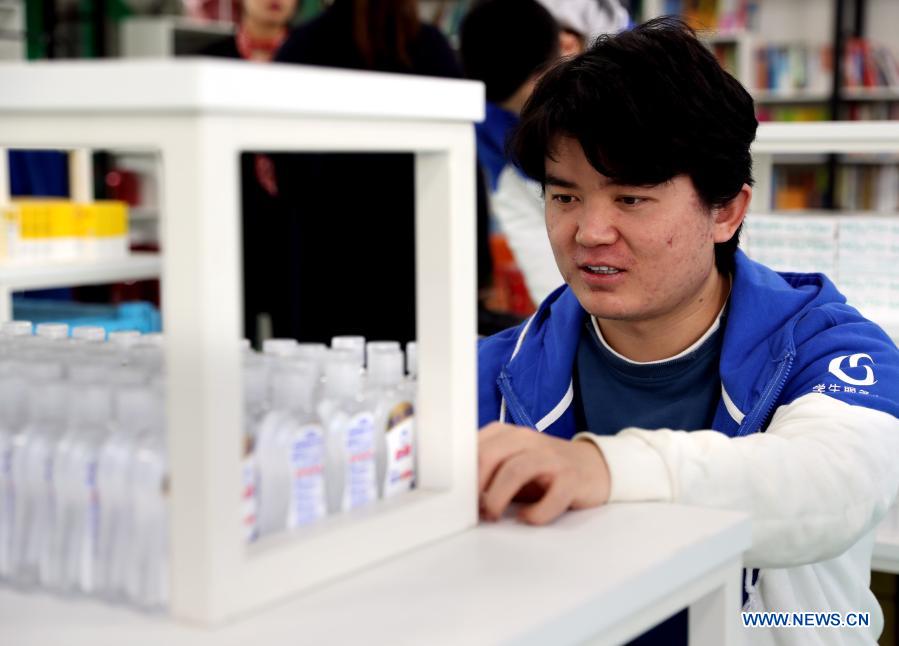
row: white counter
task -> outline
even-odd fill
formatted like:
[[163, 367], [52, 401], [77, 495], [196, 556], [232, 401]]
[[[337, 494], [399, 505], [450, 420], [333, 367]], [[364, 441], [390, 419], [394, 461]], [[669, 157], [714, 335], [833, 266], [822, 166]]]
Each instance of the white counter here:
[[601, 509], [569, 513], [550, 527], [525, 526], [510, 520], [469, 530], [215, 630], [187, 627], [165, 619], [88, 600], [63, 600], [41, 593], [26, 594], [0, 590], [0, 644], [23, 646], [62, 644], [69, 646], [167, 646], [319, 644], [462, 645], [507, 643], [559, 645], [597, 638], [593, 643], [619, 643], [685, 606], [698, 602], [691, 614], [695, 639], [703, 629], [719, 630], [727, 616], [732, 636], [739, 615], [741, 554], [750, 544], [749, 523], [741, 514], [662, 504], [618, 504]]

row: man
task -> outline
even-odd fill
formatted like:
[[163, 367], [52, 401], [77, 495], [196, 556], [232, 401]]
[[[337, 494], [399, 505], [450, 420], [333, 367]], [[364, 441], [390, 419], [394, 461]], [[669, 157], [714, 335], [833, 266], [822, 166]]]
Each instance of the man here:
[[[497, 519], [515, 498], [528, 502], [518, 512], [525, 522], [546, 524], [567, 510], [621, 501], [665, 501], [744, 511], [753, 519], [752, 548], [747, 552], [746, 602], [753, 610], [871, 612], [870, 627], [752, 633], [753, 643], [834, 644], [873, 643], [882, 628], [882, 613], [868, 587], [874, 528], [892, 502], [899, 486], [899, 351], [882, 330], [852, 309], [824, 275], [779, 274], [748, 259], [736, 246], [752, 190], [750, 146], [757, 127], [751, 98], [680, 21], [661, 19], [599, 41], [582, 56], [561, 64], [542, 78], [524, 111], [511, 147], [521, 169], [545, 188], [545, 223], [555, 259], [567, 285], [553, 292], [525, 324], [484, 340], [479, 347], [480, 417], [479, 469], [482, 515]], [[671, 631], [656, 643], [675, 643]]]

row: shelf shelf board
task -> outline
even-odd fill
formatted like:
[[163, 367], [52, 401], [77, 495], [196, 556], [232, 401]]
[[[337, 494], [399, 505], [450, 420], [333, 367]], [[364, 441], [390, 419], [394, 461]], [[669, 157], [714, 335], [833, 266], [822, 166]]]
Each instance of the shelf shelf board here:
[[160, 254], [148, 252], [135, 252], [120, 260], [63, 262], [39, 264], [24, 264], [0, 263], [0, 284], [11, 291], [15, 291], [111, 283], [122, 281], [159, 278], [162, 266]]
[[823, 91], [790, 90], [788, 91], [766, 90], [754, 90], [752, 92], [754, 99], [757, 103], [767, 104], [788, 103], [823, 103], [828, 101], [830, 96], [829, 92]]
[[[752, 94], [756, 102], [761, 104], [796, 103], [827, 103], [830, 99], [830, 92], [818, 90], [814, 91], [804, 90], [753, 90]], [[899, 88], [887, 87], [883, 88], [844, 88], [841, 93], [841, 101], [858, 102], [899, 101]]]

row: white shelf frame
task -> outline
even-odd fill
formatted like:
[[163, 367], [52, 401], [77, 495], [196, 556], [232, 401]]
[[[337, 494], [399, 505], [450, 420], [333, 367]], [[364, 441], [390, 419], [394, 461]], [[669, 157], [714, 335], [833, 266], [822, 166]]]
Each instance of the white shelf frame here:
[[[8, 89], [0, 97], [0, 146], [154, 150], [160, 155], [163, 270], [162, 298], [168, 372], [167, 422], [171, 477], [171, 611], [177, 618], [205, 624], [217, 623], [357, 569], [473, 526], [476, 522], [475, 272], [474, 267], [475, 154], [473, 122], [483, 118], [483, 86], [477, 83], [281, 66], [250, 66], [228, 61], [101, 61], [0, 66], [0, 85]], [[380, 151], [415, 153], [417, 314], [420, 370], [418, 397], [420, 489], [403, 499], [325, 522], [301, 535], [273, 538], [247, 549], [239, 530], [239, 476], [242, 405], [239, 340], [241, 336], [239, 189], [240, 150]]]

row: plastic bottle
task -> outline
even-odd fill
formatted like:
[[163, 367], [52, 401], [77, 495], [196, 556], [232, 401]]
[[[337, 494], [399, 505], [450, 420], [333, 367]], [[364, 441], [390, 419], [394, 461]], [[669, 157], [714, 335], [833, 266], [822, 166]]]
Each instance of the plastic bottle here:
[[19, 586], [29, 587], [43, 580], [49, 568], [56, 564], [53, 560], [57, 501], [54, 484], [56, 476], [55, 447], [64, 430], [67, 405], [67, 388], [62, 379], [62, 366], [56, 363], [40, 360], [20, 365], [27, 388], [28, 420], [13, 437], [11, 459], [14, 515], [12, 525], [11, 552], [13, 577]]
[[[97, 476], [100, 449], [109, 434], [112, 415], [111, 389], [105, 379], [115, 368], [107, 362], [99, 362], [92, 365], [75, 368], [72, 374], [68, 427], [56, 448], [54, 483], [57, 507], [56, 538], [61, 567], [58, 577], [59, 585], [65, 590], [93, 593], [98, 590], [100, 510]], [[49, 578], [55, 582], [57, 575], [52, 570]]]
[[290, 425], [288, 449], [286, 454], [288, 474], [288, 503], [286, 521], [287, 529], [293, 529], [308, 525], [324, 517], [327, 513], [326, 485], [325, 478], [326, 456], [324, 431], [315, 408], [315, 394], [318, 386], [319, 367], [313, 362], [296, 362], [284, 368], [273, 386], [274, 404], [278, 408], [286, 411], [290, 417]]
[[388, 498], [412, 489], [415, 479], [415, 428], [414, 405], [409, 393], [403, 385], [403, 354], [400, 350], [374, 349], [369, 356], [369, 388], [375, 403], [375, 418], [377, 445], [377, 467], [379, 494], [384, 498]]
[[267, 356], [276, 357], [287, 357], [295, 354], [298, 343], [295, 339], [289, 338], [273, 338], [263, 341], [263, 354]]
[[262, 357], [254, 352], [250, 352], [244, 355], [243, 369], [244, 409], [244, 442], [241, 462], [242, 500], [242, 529], [244, 537], [247, 542], [255, 541], [259, 536], [259, 469], [257, 457], [257, 436], [260, 423], [268, 411], [268, 364]]
[[366, 341], [363, 336], [344, 335], [332, 337], [331, 342], [331, 350], [348, 350], [353, 353], [354, 361], [357, 364], [360, 371], [364, 370], [365, 352], [365, 345]]
[[134, 330], [120, 330], [111, 332], [110, 332], [108, 336], [109, 343], [123, 347], [130, 347], [140, 342], [141, 338], [141, 334], [140, 331]]
[[4, 357], [0, 362], [0, 580], [9, 580], [14, 574], [13, 546], [14, 526], [16, 511], [16, 492], [13, 467], [14, 447], [14, 440], [21, 432], [27, 420], [27, 388], [24, 376], [25, 366], [12, 358]]
[[134, 368], [118, 368], [114, 375], [115, 388], [113, 392], [114, 420], [111, 433], [107, 436], [99, 450], [97, 473], [97, 490], [99, 497], [100, 514], [97, 549], [97, 590], [100, 595], [110, 598], [121, 596], [125, 591], [125, 573], [127, 566], [127, 550], [131, 539], [129, 522], [131, 501], [128, 496], [133, 457], [139, 435], [146, 430], [150, 419], [156, 412], [152, 410], [153, 402], [145, 371]]
[[377, 499], [376, 461], [375, 454], [377, 444], [372, 401], [362, 393], [362, 375], [359, 369], [359, 353], [353, 350], [331, 350], [326, 367], [327, 374], [325, 395], [318, 408], [320, 417], [326, 429], [327, 473], [326, 484], [329, 512], [333, 512], [355, 509], [369, 504]]
[[69, 326], [64, 323], [51, 323], [41, 323], [37, 325], [35, 335], [41, 338], [53, 340], [64, 339], [68, 337], [69, 333]]
[[168, 605], [169, 585], [169, 472], [165, 436], [163, 388], [161, 383], [157, 383], [148, 390], [151, 400], [145, 429], [138, 434], [135, 452], [132, 457], [132, 469], [129, 494], [131, 517], [129, 525], [131, 540], [128, 545], [126, 579], [125, 585], [128, 598], [135, 604], [148, 609], [162, 609]]
[[373, 352], [388, 350], [402, 351], [399, 341], [385, 340], [383, 341], [368, 341], [365, 346], [365, 356], [366, 360], [365, 364], [367, 368], [371, 366], [371, 356]]
[[19, 321], [10, 321], [0, 324], [0, 336], [9, 337], [31, 336], [33, 333], [33, 324], [29, 321], [17, 320]]
[[72, 328], [71, 334], [71, 338], [81, 340], [97, 342], [98, 341], [105, 341], [106, 337], [106, 332], [103, 327], [95, 326], [77, 326]]
[[411, 341], [406, 344], [406, 360], [407, 380], [413, 382], [417, 381], [418, 372], [417, 351], [417, 342]]

